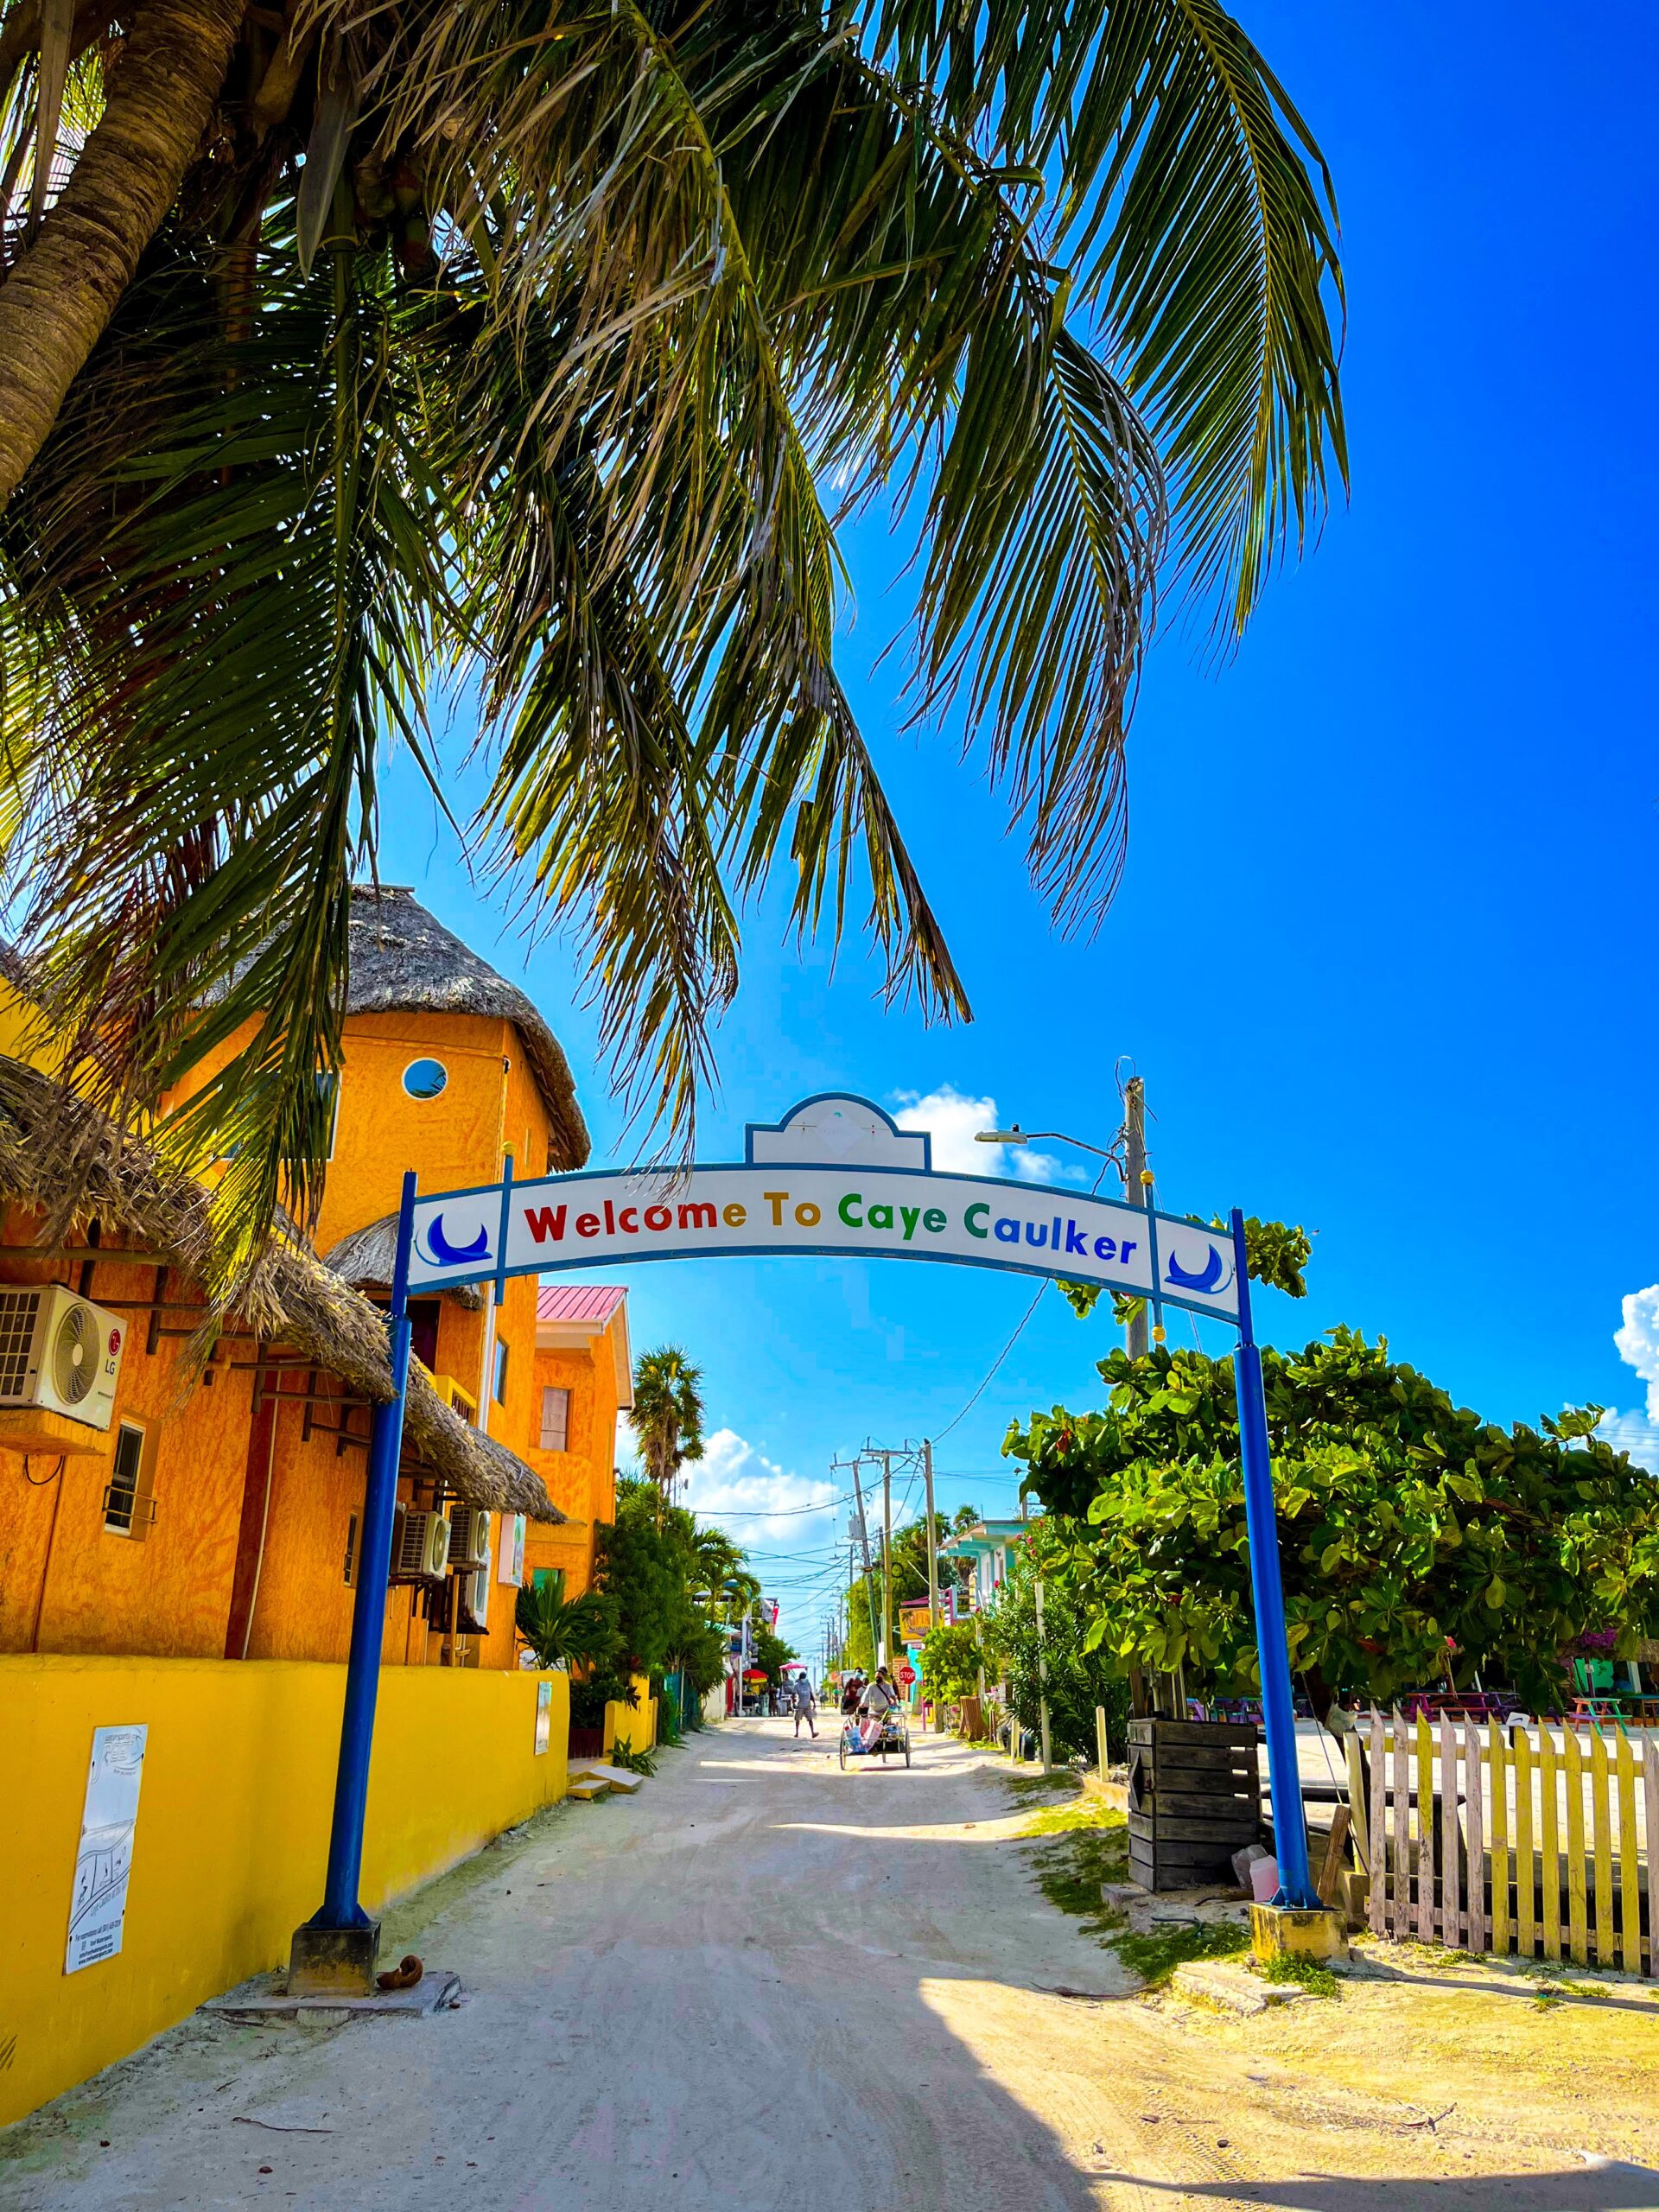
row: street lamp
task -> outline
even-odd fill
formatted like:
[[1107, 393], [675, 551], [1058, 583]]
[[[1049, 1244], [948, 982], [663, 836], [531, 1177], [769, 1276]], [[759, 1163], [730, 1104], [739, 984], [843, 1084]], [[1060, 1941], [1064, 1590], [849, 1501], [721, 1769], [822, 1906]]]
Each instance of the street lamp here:
[[[995, 1129], [976, 1133], [975, 1141], [1026, 1147], [1041, 1140], [1065, 1142], [1108, 1161], [1117, 1170], [1125, 1192], [1132, 1203], [1150, 1206], [1152, 1176], [1145, 1168], [1144, 1146], [1139, 1140], [1139, 1123], [1132, 1116], [1122, 1135], [1138, 1152], [1141, 1165], [1137, 1174], [1114, 1148], [1099, 1147], [1061, 1131], [1023, 1132], [1016, 1122], [1007, 1130]], [[1144, 1300], [1141, 1311], [1131, 1319], [1127, 1327], [1128, 1348], [1132, 1357], [1143, 1356], [1147, 1349]], [[1154, 1297], [1151, 1302], [1154, 1316], [1153, 1341], [1161, 1344], [1165, 1338], [1161, 1311]]]
[[1128, 1181], [1128, 1172], [1116, 1148], [1102, 1148], [1061, 1132], [1052, 1131], [1026, 1133], [1016, 1123], [1007, 1130], [995, 1129], [976, 1133], [975, 1141], [1025, 1148], [1040, 1141], [1062, 1141], [1109, 1161], [1115, 1166], [1126, 1187]]

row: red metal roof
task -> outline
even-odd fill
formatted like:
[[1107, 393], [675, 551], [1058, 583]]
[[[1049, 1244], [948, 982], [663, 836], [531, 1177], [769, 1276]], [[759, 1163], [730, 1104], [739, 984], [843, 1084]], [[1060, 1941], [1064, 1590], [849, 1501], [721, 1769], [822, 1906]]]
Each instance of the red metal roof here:
[[602, 1324], [609, 1320], [626, 1299], [627, 1291], [622, 1287], [590, 1284], [543, 1286], [538, 1288], [537, 1319], [542, 1321], [587, 1322]]

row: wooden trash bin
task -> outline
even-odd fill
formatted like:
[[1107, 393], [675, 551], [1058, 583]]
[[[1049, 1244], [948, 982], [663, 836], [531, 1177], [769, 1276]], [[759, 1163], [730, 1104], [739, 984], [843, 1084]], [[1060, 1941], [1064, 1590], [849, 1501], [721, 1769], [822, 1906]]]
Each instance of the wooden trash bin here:
[[1236, 1883], [1232, 1853], [1259, 1838], [1261, 1811], [1256, 1728], [1252, 1725], [1173, 1719], [1154, 1716], [1129, 1719], [1127, 1790], [1130, 1879], [1153, 1891]]

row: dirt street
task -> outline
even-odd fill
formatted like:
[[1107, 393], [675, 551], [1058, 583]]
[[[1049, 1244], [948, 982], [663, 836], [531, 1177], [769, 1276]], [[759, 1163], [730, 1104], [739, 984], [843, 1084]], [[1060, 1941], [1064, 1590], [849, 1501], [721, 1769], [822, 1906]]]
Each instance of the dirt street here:
[[787, 1722], [749, 1722], [703, 1734], [632, 1799], [561, 1806], [387, 1916], [387, 1946], [461, 1973], [463, 2007], [428, 2019], [252, 2028], [197, 2018], [0, 2139], [0, 2204], [18, 2212], [283, 2205], [338, 2212], [475, 2205], [535, 2212], [1096, 2212], [1252, 2205], [1300, 2212], [1628, 2212], [1658, 2205], [1659, 2140], [1659, 2005], [1628, 1985], [1540, 2007], [1523, 1978], [1429, 1964], [1249, 2020], [1224, 2019], [1171, 1996], [1147, 2002], [1117, 1960], [1039, 1894], [1001, 1764], [957, 1744], [922, 1738], [915, 1768], [837, 1770], [832, 1736], [794, 1743]]

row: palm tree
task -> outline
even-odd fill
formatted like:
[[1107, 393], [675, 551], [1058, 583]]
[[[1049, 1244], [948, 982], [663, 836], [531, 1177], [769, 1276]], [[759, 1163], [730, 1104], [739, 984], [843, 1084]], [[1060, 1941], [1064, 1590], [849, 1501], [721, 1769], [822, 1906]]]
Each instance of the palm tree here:
[[688, 1361], [679, 1347], [667, 1346], [640, 1356], [635, 1365], [632, 1407], [630, 1418], [648, 1475], [658, 1489], [659, 1521], [663, 1509], [671, 1502], [674, 1482], [683, 1464], [703, 1456], [702, 1425], [703, 1409], [700, 1393], [701, 1370]]
[[602, 1593], [589, 1590], [571, 1599], [565, 1599], [565, 1573], [561, 1569], [551, 1571], [545, 1581], [522, 1587], [517, 1594], [515, 1617], [517, 1630], [543, 1668], [567, 1667], [572, 1662], [600, 1663], [614, 1654], [619, 1640], [612, 1611]]
[[694, 1592], [716, 1622], [727, 1624], [739, 1622], [761, 1593], [761, 1582], [747, 1568], [747, 1554], [721, 1530], [709, 1529], [698, 1530], [694, 1541], [695, 1576]]
[[739, 906], [785, 865], [799, 928], [840, 930], [860, 868], [889, 989], [950, 1017], [968, 1001], [835, 671], [838, 518], [885, 496], [920, 546], [911, 667], [915, 715], [959, 714], [1024, 830], [1033, 874], [1063, 926], [1091, 925], [1110, 897], [1123, 849], [1125, 725], [1173, 520], [1174, 581], [1236, 632], [1283, 549], [1301, 544], [1346, 463], [1337, 369], [1340, 289], [1331, 182], [1310, 130], [1262, 55], [1217, 0], [0, 0], [0, 814], [35, 980], [104, 1103], [135, 1113], [210, 1069], [168, 1141], [226, 1160], [220, 1223], [245, 1258], [282, 1203], [308, 1218], [327, 1144], [317, 1077], [338, 1058], [351, 878], [374, 865], [378, 766], [389, 741], [406, 741], [444, 803], [433, 709], [474, 685], [495, 776], [467, 837], [547, 919], [586, 925], [588, 974], [620, 1082], [687, 1146], [712, 1020], [736, 988]]

